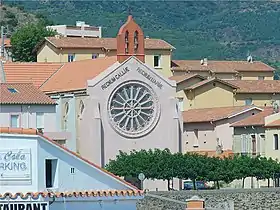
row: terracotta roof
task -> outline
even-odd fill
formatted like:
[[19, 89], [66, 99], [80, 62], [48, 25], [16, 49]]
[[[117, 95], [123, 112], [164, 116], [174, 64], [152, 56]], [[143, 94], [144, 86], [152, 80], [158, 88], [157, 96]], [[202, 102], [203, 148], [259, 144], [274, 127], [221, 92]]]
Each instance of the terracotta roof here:
[[5, 199], [10, 198], [14, 199], [19, 198], [26, 199], [30, 198], [37, 199], [40, 197], [51, 197], [55, 196], [56, 198], [69, 197], [100, 197], [119, 196], [117, 197], [124, 196], [122, 197], [127, 196], [131, 197], [138, 196], [143, 196], [144, 194], [142, 191], [138, 190], [87, 190], [83, 191], [63, 192], [55, 192], [54, 194], [49, 192], [31, 192], [25, 193], [25, 194], [21, 192], [15, 193], [11, 193], [7, 192], [3, 194], [0, 194], [0, 199]]
[[218, 155], [216, 151], [192, 151], [188, 153], [192, 153], [209, 157], [217, 157], [221, 158], [230, 157], [234, 156], [234, 154], [232, 150], [227, 150], [223, 151], [220, 155], [219, 153]]
[[168, 78], [171, 80], [173, 80], [177, 82], [177, 84], [182, 82], [185, 81], [186, 81], [192, 78], [199, 78], [203, 80], [207, 78], [205, 78], [197, 74], [187, 74], [183, 75], [174, 75]]
[[211, 71], [219, 73], [235, 73], [244, 71], [271, 72], [275, 70], [275, 69], [262, 62], [258, 61], [255, 61], [252, 63], [245, 61], [216, 61], [208, 60], [207, 62], [207, 66], [205, 65], [201, 65], [200, 60], [172, 60], [171, 67], [172, 65], [172, 70], [177, 71]]
[[43, 104], [48, 105], [46, 104], [52, 105], [56, 104], [54, 100], [53, 100], [42, 92], [42, 91], [37, 88], [30, 83], [0, 83], [0, 104]]
[[0, 133], [15, 134], [22, 134], [33, 135], [37, 135], [41, 137], [46, 141], [54, 145], [55, 145], [67, 153], [73, 155], [77, 158], [86, 163], [94, 167], [108, 175], [112, 177], [126, 185], [130, 187], [134, 190], [136, 190], [138, 191], [139, 189], [131, 184], [125, 181], [119, 177], [113, 174], [97, 165], [84, 158], [78, 154], [66, 148], [49, 138], [41, 134], [35, 129], [14, 128], [4, 127], [0, 127]]
[[92, 79], [112, 65], [118, 61], [115, 55], [110, 57], [102, 57], [95, 59], [85, 60], [67, 63], [58, 71], [49, 78], [46, 82], [40, 89], [45, 92], [51, 93], [52, 92], [65, 92], [75, 90], [79, 90], [86, 89], [87, 85], [87, 80]]
[[63, 66], [63, 64], [47, 63], [29, 63], [11, 62], [8, 62], [4, 63], [4, 70], [7, 84], [8, 83], [33, 83], [36, 87], [40, 87], [51, 75]]
[[190, 123], [209, 122], [216, 121], [228, 118], [234, 115], [254, 109], [258, 109], [258, 110], [262, 111], [262, 109], [258, 107], [252, 106], [233, 106], [231, 107], [222, 107], [208, 108], [196, 109], [192, 109], [185, 111], [182, 112], [183, 118], [184, 123]]
[[[6, 38], [5, 37], [4, 42], [5, 47], [11, 47], [11, 43], [10, 38]], [[2, 41], [1, 37], [0, 40], [0, 46], [2, 42]]]
[[[81, 48], [85, 49], [85, 48], [89, 49], [102, 48], [112, 50], [116, 50], [117, 48], [117, 42], [116, 38], [92, 38], [72, 37], [62, 37], [58, 38], [54, 37], [46, 37], [45, 40], [52, 44], [54, 47], [59, 48]], [[154, 39], [148, 38], [150, 39], [145, 39], [145, 49], [175, 49], [174, 47], [165, 41], [160, 39]], [[40, 47], [42, 44], [41, 42]]]
[[265, 124], [265, 127], [280, 127], [280, 119], [274, 121], [270, 123], [269, 122], [266, 126]]
[[280, 80], [227, 80], [227, 82], [237, 86], [240, 88], [236, 91], [239, 93], [280, 93]]
[[217, 82], [228, 86], [234, 89], [235, 89], [239, 88], [237, 86], [230, 83], [226, 81], [218, 79], [219, 78], [210, 78], [212, 79], [207, 79], [197, 83], [189, 87], [185, 88], [185, 90], [192, 90], [197, 88], [203, 86], [212, 82]]
[[273, 114], [273, 108], [269, 107], [268, 107], [263, 110], [263, 111], [256, 114], [248, 117], [231, 125], [231, 127], [238, 127], [255, 126], [264, 126], [265, 122], [265, 117], [269, 116], [269, 115]]

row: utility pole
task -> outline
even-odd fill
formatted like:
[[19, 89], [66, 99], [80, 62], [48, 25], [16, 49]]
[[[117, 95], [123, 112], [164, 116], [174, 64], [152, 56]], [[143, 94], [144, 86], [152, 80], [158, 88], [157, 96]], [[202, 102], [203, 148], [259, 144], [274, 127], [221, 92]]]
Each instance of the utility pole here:
[[4, 52], [5, 40], [4, 42], [5, 38], [4, 31], [4, 26], [1, 26], [1, 52], [0, 57], [4, 58]]

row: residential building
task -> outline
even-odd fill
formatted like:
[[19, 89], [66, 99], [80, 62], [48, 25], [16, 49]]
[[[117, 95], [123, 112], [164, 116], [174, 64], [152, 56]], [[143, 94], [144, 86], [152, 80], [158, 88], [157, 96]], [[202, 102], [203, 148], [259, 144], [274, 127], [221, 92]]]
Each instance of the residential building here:
[[36, 129], [8, 128], [0, 127], [0, 141], [1, 145], [0, 154], [0, 201], [2, 209], [48, 209], [52, 210], [69, 209], [81, 209], [85, 210], [96, 209], [117, 209], [115, 210], [127, 209], [136, 210], [136, 202], [143, 197], [143, 193], [133, 186], [73, 152], [58, 144], [56, 142], [41, 134]]
[[265, 147], [265, 155], [266, 157], [275, 159], [280, 160], [279, 147], [280, 126], [280, 113], [278, 112], [264, 118], [266, 119], [265, 120], [265, 134], [266, 138]]
[[76, 21], [76, 25], [75, 26], [59, 25], [48, 26], [45, 28], [51, 29], [57, 31], [57, 33], [65, 37], [84, 37], [97, 38], [101, 38], [102, 36], [102, 27], [99, 27], [91, 26], [87, 24], [83, 21]]
[[[182, 125], [181, 114], [178, 109], [175, 96], [176, 92], [176, 83], [163, 77], [157, 70], [146, 64], [146, 59], [144, 47], [144, 35], [140, 27], [136, 24], [130, 15], [127, 22], [122, 26], [117, 38], [118, 43], [117, 56], [100, 57], [96, 59], [78, 61], [65, 64], [42, 85], [40, 89], [58, 102], [57, 123], [61, 125], [61, 130], [69, 131], [75, 137], [76, 143], [76, 147], [72, 147], [73, 151], [77, 151], [84, 157], [93, 161], [102, 167], [109, 162], [110, 159], [114, 159], [120, 150], [127, 152], [134, 150], [160, 148], [160, 149], [169, 148], [171, 152], [177, 152], [181, 151], [181, 139]], [[158, 181], [146, 180], [144, 187], [155, 190], [156, 188], [164, 190], [168, 185], [163, 181]], [[127, 38], [127, 32], [136, 36]], [[112, 145], [119, 145], [113, 148]]]
[[232, 81], [234, 80], [228, 82], [238, 87], [237, 91], [236, 89], [235, 100], [234, 105], [239, 106], [246, 105], [267, 106], [272, 106], [273, 103], [276, 102], [280, 105], [280, 81], [278, 80], [242, 80], [236, 81], [238, 80]]
[[258, 113], [262, 111], [262, 109], [254, 106], [245, 106], [235, 107], [231, 107], [218, 107], [214, 108], [192, 109], [183, 112], [183, 117], [184, 125], [183, 136], [182, 140], [184, 145], [183, 147], [183, 151], [188, 152], [208, 152], [217, 151], [217, 153], [224, 151], [232, 150], [233, 146], [233, 142], [232, 138], [234, 133], [234, 129], [230, 125], [241, 120], [249, 117]]
[[[12, 51], [11, 47], [12, 49], [10, 38], [4, 38], [4, 53], [3, 51], [4, 55], [2, 57], [0, 53], [0, 61], [1, 59], [7, 61], [12, 61]], [[0, 40], [0, 47], [2, 43], [3, 42], [1, 37]], [[0, 48], [1, 50], [1, 46]]]
[[278, 80], [223, 80], [216, 78], [205, 78], [198, 74], [188, 74], [184, 75], [175, 75], [169, 78], [170, 79], [176, 81], [177, 85], [177, 91], [176, 96], [180, 104], [181, 110], [185, 110], [199, 108], [223, 107], [230, 106], [247, 106], [251, 105], [262, 106], [271, 106], [275, 102], [280, 103], [280, 93], [279, 95], [280, 81]]
[[201, 61], [197, 60], [172, 60], [171, 69], [174, 75], [179, 75], [191, 73], [193, 74], [195, 73], [207, 78], [211, 78], [216, 77], [220, 79], [233, 80], [273, 80], [274, 74], [275, 69], [271, 67], [266, 64], [259, 61], [219, 61], [203, 59]]
[[62, 132], [58, 132], [58, 131], [54, 123], [52, 123], [56, 121], [56, 102], [50, 98], [41, 91], [35, 87], [31, 84], [25, 83], [0, 83], [0, 91], [1, 95], [0, 106], [0, 127], [23, 128], [32, 128], [36, 129], [40, 132], [53, 139], [63, 145], [66, 145], [67, 139], [70, 140], [70, 133]]
[[265, 154], [265, 146], [266, 142], [265, 131], [265, 118], [268, 116], [273, 114], [273, 110], [272, 107], [266, 107], [263, 111], [244, 119], [232, 124], [233, 125], [230, 126], [234, 128], [233, 141], [233, 152], [236, 154], [255, 156], [259, 155], [264, 156]]
[[[37, 62], [58, 62], [63, 63], [91, 59], [95, 59], [99, 57], [112, 56], [117, 56], [117, 38], [92, 38], [70, 37], [54, 36], [56, 37], [46, 37], [45, 40], [38, 44], [36, 48], [37, 54]], [[174, 47], [165, 41], [160, 39], [154, 39], [146, 37], [144, 40], [144, 45], [145, 63], [167, 77], [171, 76], [172, 74], [170, 70], [171, 56], [172, 51], [175, 49]], [[133, 38], [133, 34], [127, 36], [127, 40]], [[119, 30], [118, 35], [119, 37], [120, 32]]]

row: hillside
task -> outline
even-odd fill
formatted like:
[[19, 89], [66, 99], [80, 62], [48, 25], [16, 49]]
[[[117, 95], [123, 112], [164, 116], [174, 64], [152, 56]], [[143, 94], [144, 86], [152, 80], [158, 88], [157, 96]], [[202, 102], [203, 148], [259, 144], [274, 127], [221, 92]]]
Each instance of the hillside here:
[[255, 57], [271, 61], [280, 60], [280, 2], [274, 1], [242, 1], [147, 1], [70, 1], [66, 0], [62, 1], [54, 1], [21, 1], [19, 5], [23, 5], [26, 10], [35, 14], [39, 13], [46, 16], [57, 24], [75, 24], [75, 20], [83, 20], [92, 25], [99, 26], [103, 26], [103, 36], [108, 37], [116, 36], [117, 30], [126, 19], [129, 7], [137, 21], [144, 30], [145, 35], [155, 38], [161, 38], [169, 42], [177, 48], [174, 57], [176, 59], [200, 59], [205, 56], [211, 59], [246, 59], [247, 54], [250, 53]]
[[9, 38], [9, 35], [10, 37], [12, 33], [20, 27], [25, 24], [33, 22], [38, 21], [38, 19], [34, 14], [28, 13], [24, 11], [22, 6], [12, 7], [5, 5], [1, 7], [0, 8], [0, 26], [5, 26], [5, 32]]

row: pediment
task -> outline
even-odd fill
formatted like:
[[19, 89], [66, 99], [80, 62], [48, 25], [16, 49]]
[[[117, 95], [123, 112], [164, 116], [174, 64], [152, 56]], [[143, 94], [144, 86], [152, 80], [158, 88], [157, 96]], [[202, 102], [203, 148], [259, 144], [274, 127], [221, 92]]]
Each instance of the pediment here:
[[101, 86], [99, 87], [103, 90], [107, 89], [115, 83], [120, 83], [125, 77], [127, 81], [129, 77], [133, 80], [139, 80], [161, 89], [166, 86], [172, 87], [176, 87], [176, 82], [168, 79], [164, 77], [154, 69], [150, 67], [136, 58], [137, 57], [132, 56], [122, 63], [117, 63], [113, 65], [104, 71], [92, 80], [88, 80], [88, 87]]

